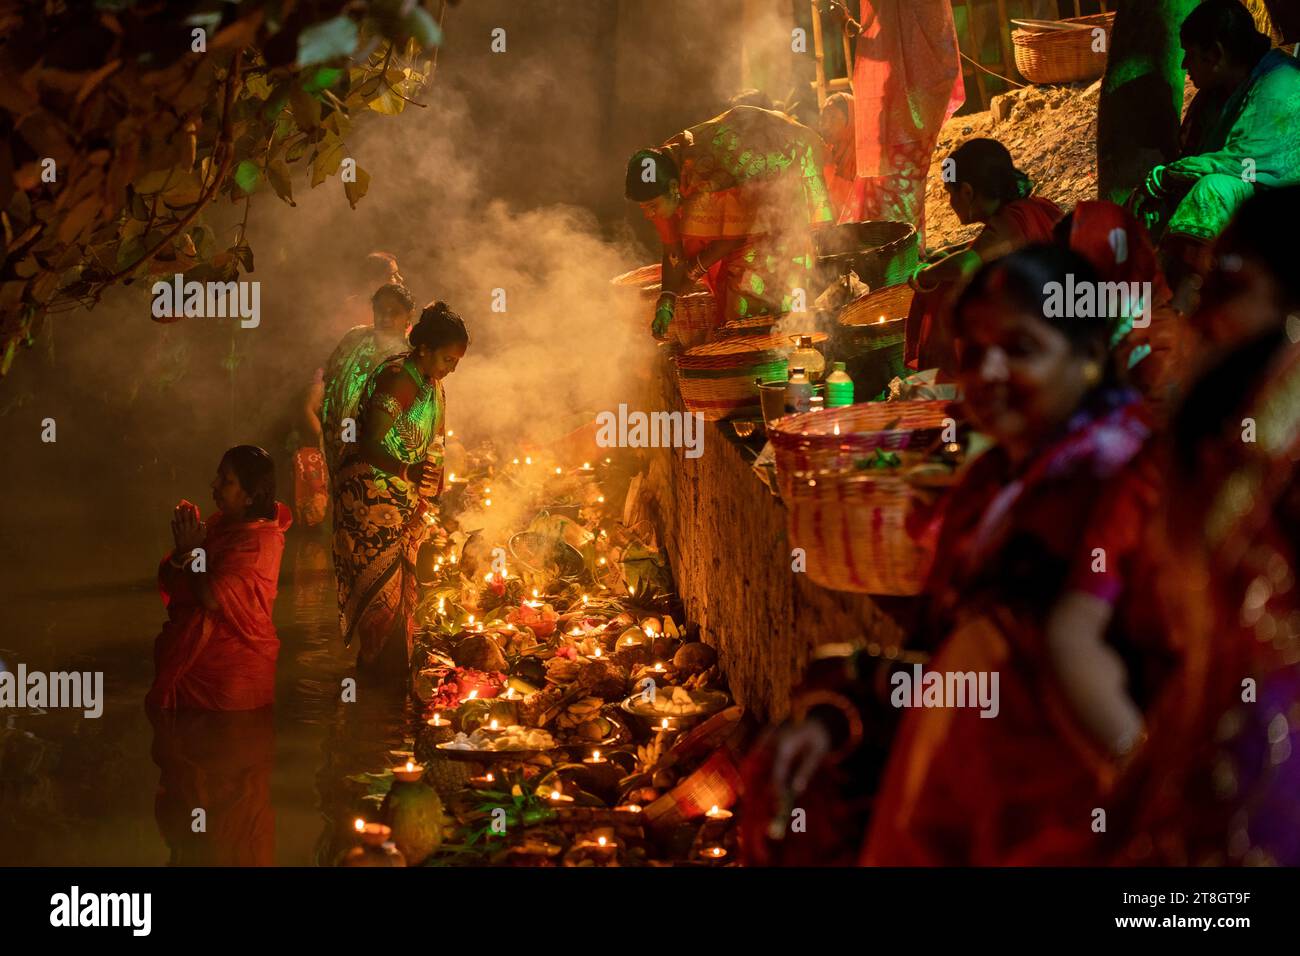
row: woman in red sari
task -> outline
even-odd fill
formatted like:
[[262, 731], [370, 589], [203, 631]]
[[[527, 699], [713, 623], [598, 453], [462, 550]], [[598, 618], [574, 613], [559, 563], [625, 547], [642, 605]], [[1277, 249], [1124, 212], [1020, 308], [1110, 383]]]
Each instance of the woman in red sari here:
[[[1060, 247], [1033, 246], [981, 269], [955, 307], [960, 381], [973, 423], [998, 443], [972, 463], [951, 496], [927, 591], [933, 596], [932, 614], [921, 643], [938, 647], [925, 670], [999, 675], [995, 719], [972, 707], [905, 708], [874, 805], [862, 862], [873, 865], [984, 865], [1077, 863], [1089, 859], [1096, 842], [1092, 814], [1114, 773], [1114, 759], [1091, 739], [1061, 685], [1061, 674], [1046, 641], [1047, 622], [1076, 570], [1092, 512], [1108, 484], [1139, 454], [1150, 434], [1140, 398], [1121, 384], [1108, 352], [1109, 323], [1104, 317], [1047, 317], [1046, 301], [1051, 283], [1099, 281], [1087, 261]], [[811, 718], [792, 730], [777, 754], [778, 787], [809, 780], [809, 770], [837, 747], [851, 746], [871, 721], [871, 704], [820, 688], [813, 691], [811, 704], [796, 699], [793, 708]], [[1127, 635], [1112, 633], [1111, 663], [1133, 656]], [[866, 674], [860, 660], [849, 670]]]
[[203, 523], [196, 506], [184, 500], [176, 507], [172, 524], [175, 548], [159, 566], [159, 586], [169, 619], [155, 643], [156, 678], [145, 702], [152, 708], [231, 711], [256, 709], [272, 704], [279, 643], [272, 616], [286, 529], [293, 523], [288, 507], [276, 501], [274, 462], [265, 450], [248, 445], [232, 447], [223, 457], [211, 487], [218, 512]]
[[911, 282], [916, 291], [906, 323], [905, 362], [910, 369], [938, 368], [946, 380], [951, 380], [957, 371], [952, 332], [946, 325], [945, 314], [964, 285], [981, 266], [1026, 245], [1053, 241], [1053, 229], [1063, 214], [1056, 204], [1045, 198], [1031, 195], [1033, 185], [1027, 176], [1015, 167], [1008, 149], [994, 139], [975, 138], [960, 144], [944, 164], [944, 182], [952, 209], [963, 226], [978, 222], [984, 227], [968, 247], [921, 266]]

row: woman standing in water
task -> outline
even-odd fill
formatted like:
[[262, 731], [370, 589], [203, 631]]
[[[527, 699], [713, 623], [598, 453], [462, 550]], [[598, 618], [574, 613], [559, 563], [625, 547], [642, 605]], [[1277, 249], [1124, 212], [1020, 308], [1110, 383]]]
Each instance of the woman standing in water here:
[[231, 448], [222, 458], [211, 488], [219, 512], [203, 524], [196, 505], [184, 500], [175, 509], [172, 524], [175, 548], [159, 566], [159, 586], [169, 618], [155, 644], [156, 678], [145, 702], [152, 708], [232, 711], [257, 709], [272, 703], [279, 642], [272, 616], [286, 528], [293, 522], [288, 507], [276, 501], [274, 464], [269, 454], [259, 447], [244, 445]]
[[343, 453], [334, 488], [334, 558], [338, 580], [341, 626], [347, 646], [360, 635], [359, 664], [373, 667], [382, 661], [404, 671], [409, 656], [416, 585], [414, 571], [415, 555], [426, 531], [427, 500], [441, 492], [445, 401], [441, 380], [456, 369], [470, 342], [463, 320], [440, 301], [426, 307], [409, 335], [411, 349], [379, 366], [367, 383], [360, 403], [358, 442]]

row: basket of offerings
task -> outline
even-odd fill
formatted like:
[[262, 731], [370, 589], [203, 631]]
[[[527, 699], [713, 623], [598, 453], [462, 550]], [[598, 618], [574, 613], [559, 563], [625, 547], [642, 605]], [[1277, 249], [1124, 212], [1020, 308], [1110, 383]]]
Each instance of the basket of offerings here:
[[686, 411], [700, 413], [708, 420], [722, 420], [737, 416], [752, 416], [760, 413], [761, 405], [755, 380], [784, 380], [787, 376], [789, 341], [782, 336], [752, 335], [696, 346], [675, 358], [679, 386]]
[[948, 401], [866, 403], [782, 417], [769, 426], [769, 436], [773, 446], [779, 486], [782, 495], [788, 497], [797, 479], [804, 474], [857, 470], [875, 464], [875, 451], [926, 450], [941, 437], [944, 425], [950, 418]]
[[557, 745], [551, 734], [544, 729], [512, 725], [493, 732], [482, 726], [470, 734], [459, 733], [451, 740], [436, 745], [437, 752], [450, 759], [477, 762], [523, 761], [555, 749]]
[[910, 223], [888, 220], [872, 220], [855, 223], [845, 223], [819, 230], [815, 235], [818, 259], [818, 272], [827, 283], [852, 271], [873, 290], [906, 282], [916, 270], [919, 252], [917, 230]]
[[[1054, 84], [1090, 81], [1102, 76], [1106, 65], [1111, 31], [1114, 24], [1115, 12], [1060, 20], [1012, 20], [1017, 27], [1012, 33], [1016, 69], [1033, 84]], [[1095, 29], [1105, 30], [1106, 41], [1103, 45], [1094, 40]]]
[[944, 501], [942, 489], [952, 482], [952, 473], [942, 466], [928, 464], [877, 471], [826, 473], [797, 480], [787, 497], [790, 546], [804, 549], [808, 578], [828, 589], [881, 595], [915, 595], [922, 591], [935, 554]]

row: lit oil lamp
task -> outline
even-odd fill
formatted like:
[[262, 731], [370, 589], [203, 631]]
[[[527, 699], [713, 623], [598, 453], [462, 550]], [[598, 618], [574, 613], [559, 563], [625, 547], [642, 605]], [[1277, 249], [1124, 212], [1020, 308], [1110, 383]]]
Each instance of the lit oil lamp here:
[[612, 463], [612, 458], [608, 457], [604, 458], [604, 463], [607, 465]]
[[604, 566], [608, 563], [605, 557], [598, 558], [598, 565]]
[[699, 852], [700, 857], [707, 860], [719, 860], [726, 857], [727, 853], [726, 849], [719, 845], [710, 845], [712, 846], [703, 847]]
[[433, 716], [426, 721], [426, 724], [431, 727], [438, 728], [448, 726], [450, 726], [450, 721], [443, 718], [442, 717], [440, 712], [435, 712]]
[[470, 777], [469, 782], [475, 789], [486, 789], [492, 786], [495, 782], [494, 774], [488, 772], [480, 776]]
[[526, 465], [532, 465], [532, 460], [531, 456], [526, 456], [524, 460]]
[[573, 797], [563, 793], [558, 785], [551, 790], [548, 798], [551, 803], [571, 803], [575, 801]]
[[663, 673], [665, 670], [663, 662], [656, 662], [652, 670], [657, 673]]
[[449, 437], [454, 437], [454, 431], [450, 429], [446, 431], [446, 437], [451, 438]]
[[393, 774], [395, 779], [404, 783], [414, 783], [420, 780], [424, 773], [425, 768], [421, 765], [409, 760], [403, 765], [393, 768]]
[[713, 805], [705, 815], [710, 821], [724, 821], [732, 818], [733, 815], [731, 811], [721, 808], [717, 805]]
[[484, 498], [484, 507], [491, 507], [492, 503], [491, 498]]
[[606, 498], [602, 495], [601, 495], [597, 497], [597, 502], [600, 503], [604, 503]]
[[597, 750], [593, 750], [590, 756], [583, 759], [583, 763], [593, 765], [603, 764], [608, 762], [607, 758], [603, 757], [598, 749]]
[[628, 804], [615, 807], [615, 811], [630, 813], [641, 813], [643, 808], [638, 804]]
[[520, 459], [517, 457], [512, 460], [512, 464], [516, 466], [520, 464]]
[[675, 731], [677, 729], [675, 724], [669, 717], [663, 717], [658, 725], [654, 728], [656, 733], [666, 733]]
[[555, 469], [555, 474], [558, 475], [562, 475], [562, 468], [558, 466]]
[[594, 650], [592, 657], [596, 658], [600, 658], [602, 655], [602, 648], [598, 645]]

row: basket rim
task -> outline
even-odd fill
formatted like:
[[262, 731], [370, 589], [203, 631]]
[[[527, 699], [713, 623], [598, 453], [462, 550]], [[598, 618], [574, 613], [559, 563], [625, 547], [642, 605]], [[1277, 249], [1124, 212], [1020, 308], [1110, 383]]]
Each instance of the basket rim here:
[[855, 436], [874, 435], [884, 432], [899, 431], [917, 431], [915, 427], [856, 429], [835, 434], [833, 428], [847, 419], [856, 418], [869, 411], [874, 413], [878, 410], [887, 421], [908, 412], [927, 414], [934, 413], [938, 418], [956, 417], [949, 414], [953, 402], [945, 399], [926, 399], [910, 401], [859, 403], [852, 405], [784, 416], [771, 423], [769, 429], [772, 440], [799, 441], [813, 443], [837, 444], [851, 442]]

